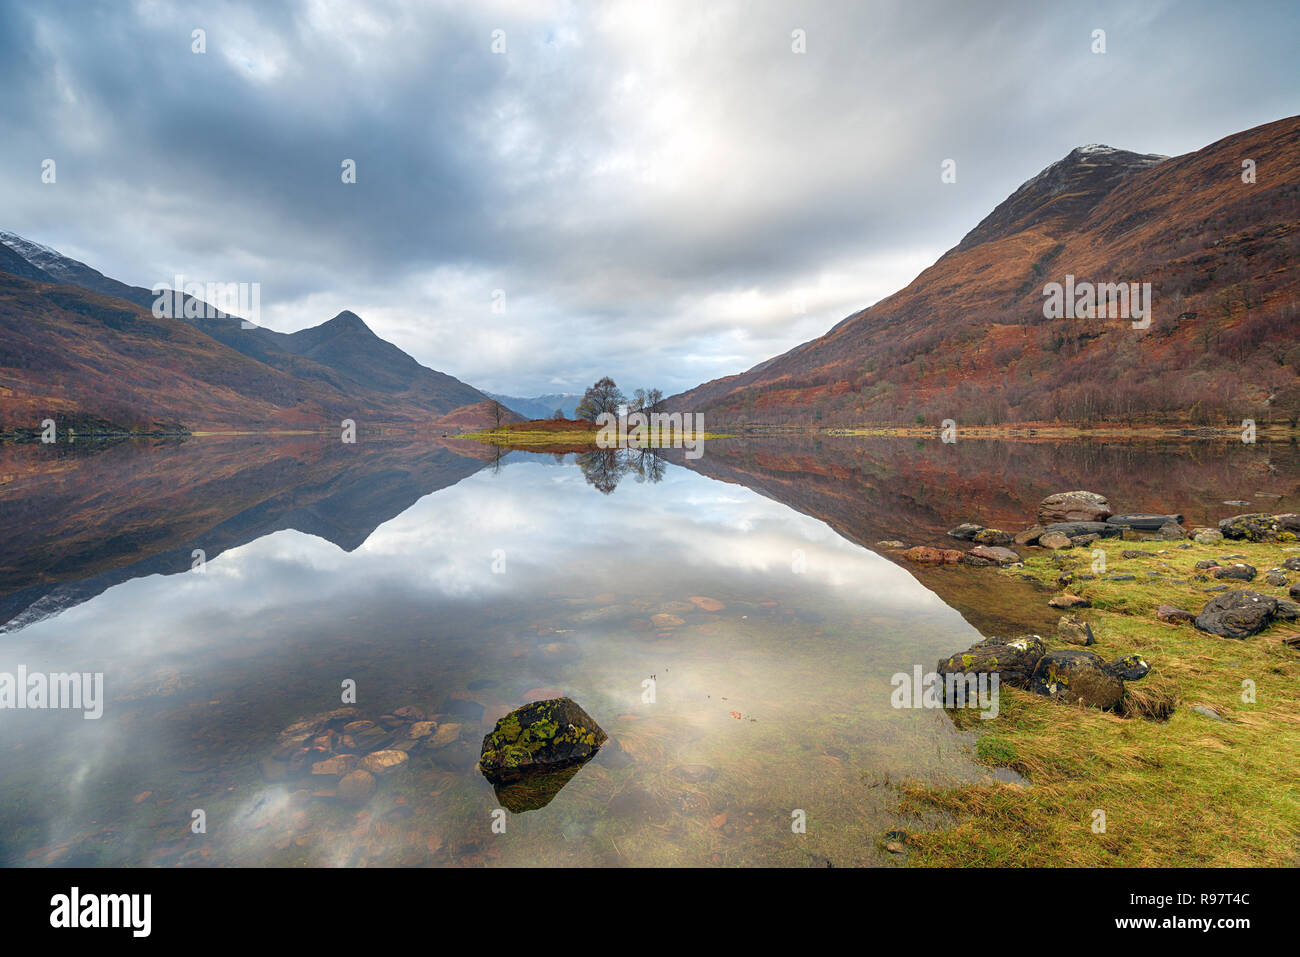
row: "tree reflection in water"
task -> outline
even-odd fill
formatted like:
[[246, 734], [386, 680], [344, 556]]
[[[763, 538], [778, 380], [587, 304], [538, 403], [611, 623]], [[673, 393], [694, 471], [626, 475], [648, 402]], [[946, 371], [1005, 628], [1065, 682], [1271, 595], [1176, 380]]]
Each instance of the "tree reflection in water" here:
[[622, 479], [629, 475], [634, 475], [637, 482], [649, 482], [656, 483], [662, 481], [666, 470], [666, 464], [656, 449], [598, 449], [578, 454], [575, 461], [588, 482], [606, 495], [612, 493]]

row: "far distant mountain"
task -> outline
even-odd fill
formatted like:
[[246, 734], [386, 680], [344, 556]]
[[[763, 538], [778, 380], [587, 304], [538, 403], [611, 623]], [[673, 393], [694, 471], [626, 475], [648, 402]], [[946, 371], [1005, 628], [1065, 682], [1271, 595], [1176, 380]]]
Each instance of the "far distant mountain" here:
[[[1184, 156], [1166, 158], [1102, 146], [1080, 147], [1026, 182], [908, 287], [836, 324], [828, 333], [739, 374], [705, 383], [664, 402], [669, 409], [704, 412], [719, 426], [938, 425], [947, 418], [963, 426], [1016, 422], [1167, 422], [1224, 426], [1244, 419], [1295, 424], [1300, 408], [1300, 117], [1292, 117], [1236, 134]], [[1044, 309], [1046, 284], [1151, 283], [1152, 317], [1148, 328], [1134, 328], [1128, 318], [1085, 308], [1074, 318], [1047, 318]]]
[[53, 416], [60, 427], [153, 430], [266, 428], [337, 428], [344, 417], [363, 427], [385, 425], [438, 428], [437, 420], [457, 411], [464, 422], [489, 401], [486, 395], [449, 375], [429, 368], [373, 333], [360, 317], [347, 310], [318, 326], [286, 335], [262, 327], [244, 328], [240, 317], [173, 319], [153, 316], [154, 291], [118, 282], [77, 261], [11, 233], [0, 233], [0, 404], [0, 429], [32, 429], [44, 418]]
[[566, 418], [575, 418], [576, 408], [582, 398], [582, 394], [572, 394], [568, 393], [552, 394], [524, 398], [491, 393], [486, 393], [490, 396], [528, 419], [547, 419], [552, 418], [556, 409], [562, 410]]

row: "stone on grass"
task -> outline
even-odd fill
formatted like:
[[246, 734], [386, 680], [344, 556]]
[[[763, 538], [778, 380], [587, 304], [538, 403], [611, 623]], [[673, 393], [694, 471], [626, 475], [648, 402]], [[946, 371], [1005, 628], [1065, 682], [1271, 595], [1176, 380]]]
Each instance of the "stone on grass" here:
[[1234, 590], [1217, 596], [1209, 601], [1195, 619], [1195, 624], [1198, 629], [1229, 638], [1243, 639], [1258, 633], [1268, 626], [1278, 608], [1278, 599], [1248, 590]]
[[1118, 705], [1123, 695], [1123, 679], [1113, 673], [1099, 655], [1082, 649], [1050, 651], [1040, 659], [1031, 680], [1029, 690], [1060, 701], [1108, 710]]
[[1089, 623], [1079, 617], [1072, 615], [1066, 615], [1059, 618], [1057, 631], [1059, 638], [1069, 644], [1087, 646], [1095, 643], [1095, 639]]

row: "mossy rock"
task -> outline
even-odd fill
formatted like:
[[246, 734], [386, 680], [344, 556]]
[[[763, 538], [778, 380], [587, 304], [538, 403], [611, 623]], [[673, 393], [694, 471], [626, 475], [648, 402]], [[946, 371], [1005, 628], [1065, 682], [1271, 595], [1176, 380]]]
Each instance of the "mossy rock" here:
[[553, 770], [590, 759], [609, 738], [592, 717], [568, 697], [533, 702], [511, 711], [498, 720], [493, 730], [484, 736], [479, 764], [482, 771], [494, 784], [539, 769]]
[[480, 770], [493, 786], [501, 805], [515, 814], [547, 805], [587, 761], [594, 757], [608, 737], [591, 716], [569, 698], [562, 697], [529, 703], [504, 715], [484, 738], [479, 763]]
[[1250, 513], [1230, 517], [1219, 522], [1219, 530], [1228, 539], [1263, 542], [1276, 540], [1280, 530], [1279, 523], [1275, 517], [1264, 513]]
[[965, 652], [952, 655], [937, 664], [938, 675], [959, 674], [999, 674], [1001, 683], [1017, 687], [1026, 687], [1040, 659], [1047, 650], [1043, 639], [1036, 635], [1025, 635], [1013, 640], [991, 637], [978, 642]]

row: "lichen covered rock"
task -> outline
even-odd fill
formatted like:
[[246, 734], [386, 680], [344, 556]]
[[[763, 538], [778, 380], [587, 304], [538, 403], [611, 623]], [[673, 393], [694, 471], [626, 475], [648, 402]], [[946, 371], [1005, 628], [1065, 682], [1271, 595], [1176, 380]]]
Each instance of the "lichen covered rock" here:
[[1098, 654], [1081, 649], [1050, 651], [1040, 659], [1030, 682], [1029, 690], [1065, 702], [1112, 710], [1122, 700], [1124, 688], [1123, 679], [1112, 671]]
[[1276, 516], [1260, 513], [1248, 513], [1227, 518], [1219, 521], [1219, 531], [1228, 539], [1261, 542], [1276, 540], [1281, 528]]
[[545, 806], [609, 738], [592, 717], [568, 697], [562, 697], [529, 703], [504, 715], [484, 738], [479, 763], [480, 770], [493, 786], [503, 807], [517, 813]]
[[1046, 644], [1039, 635], [1025, 635], [1013, 640], [991, 637], [975, 644], [965, 652], [952, 655], [938, 663], [937, 670], [939, 675], [956, 674], [998, 674], [1000, 683], [1015, 687], [1026, 688], [1039, 660], [1046, 651]]
[[479, 763], [484, 775], [502, 778], [538, 767], [562, 765], [584, 760], [592, 756], [609, 737], [586, 712], [568, 697], [529, 703], [506, 714], [484, 738]]

